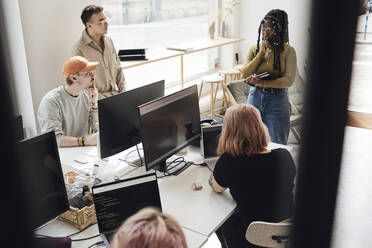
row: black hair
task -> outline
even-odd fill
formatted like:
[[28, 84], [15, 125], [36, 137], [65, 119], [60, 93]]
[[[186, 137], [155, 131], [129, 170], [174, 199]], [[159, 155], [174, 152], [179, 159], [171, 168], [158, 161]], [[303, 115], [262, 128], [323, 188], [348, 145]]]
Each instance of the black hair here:
[[103, 7], [98, 6], [94, 5], [87, 5], [83, 10], [81, 15], [81, 19], [84, 25], [86, 26], [86, 24], [89, 20], [93, 14], [102, 12], [103, 11]]
[[[288, 24], [288, 16], [286, 12], [282, 10], [278, 9], [273, 9], [267, 13], [261, 22], [259, 27], [258, 34], [257, 46], [255, 55], [257, 55], [260, 49], [260, 45], [261, 29], [265, 21], [269, 21], [272, 23], [274, 31], [274, 38], [269, 42], [274, 52], [274, 62], [273, 67], [274, 71], [276, 70], [280, 72], [281, 71], [280, 58], [280, 54], [284, 49], [284, 43], [289, 43]], [[280, 30], [279, 25], [281, 28]]]

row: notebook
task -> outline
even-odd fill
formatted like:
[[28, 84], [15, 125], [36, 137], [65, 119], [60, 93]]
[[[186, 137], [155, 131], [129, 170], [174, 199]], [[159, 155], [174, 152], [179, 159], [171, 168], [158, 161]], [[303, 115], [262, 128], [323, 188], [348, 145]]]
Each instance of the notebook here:
[[219, 156], [218, 154], [217, 156], [217, 150], [218, 142], [222, 128], [222, 124], [217, 124], [219, 125], [214, 125], [210, 126], [202, 127], [201, 132], [201, 141], [200, 139], [201, 145], [201, 153], [206, 163], [214, 168], [214, 163], [218, 160]]
[[145, 175], [126, 179], [109, 183], [97, 185], [92, 188], [92, 191], [95, 205], [98, 227], [100, 235], [106, 247], [110, 247], [110, 242], [116, 231], [126, 219], [137, 212], [142, 208], [151, 206], [161, 210], [161, 204], [159, 190], [156, 175], [155, 173]]

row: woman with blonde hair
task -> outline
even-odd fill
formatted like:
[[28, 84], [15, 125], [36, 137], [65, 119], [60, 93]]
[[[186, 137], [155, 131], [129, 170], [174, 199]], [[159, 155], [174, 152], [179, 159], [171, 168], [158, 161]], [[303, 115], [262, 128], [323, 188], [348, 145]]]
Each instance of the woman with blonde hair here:
[[127, 219], [121, 226], [115, 234], [111, 242], [111, 247], [114, 248], [187, 248], [185, 237], [181, 228], [177, 221], [169, 215], [162, 213], [156, 209], [150, 208], [144, 208]]
[[222, 130], [218, 145], [217, 151], [220, 156], [215, 166], [213, 173], [210, 178], [209, 182], [214, 191], [222, 194], [228, 187], [231, 194], [237, 205], [237, 211], [215, 232], [221, 243], [222, 247], [256, 247], [249, 243], [245, 238], [245, 233], [248, 226], [252, 221], [258, 221], [279, 222], [292, 216], [294, 208], [293, 197], [294, 180], [296, 171], [293, 159], [288, 151], [282, 148], [270, 150], [267, 147], [270, 138], [266, 127], [262, 120], [259, 112], [256, 108], [249, 104], [240, 104], [230, 107], [226, 112]]

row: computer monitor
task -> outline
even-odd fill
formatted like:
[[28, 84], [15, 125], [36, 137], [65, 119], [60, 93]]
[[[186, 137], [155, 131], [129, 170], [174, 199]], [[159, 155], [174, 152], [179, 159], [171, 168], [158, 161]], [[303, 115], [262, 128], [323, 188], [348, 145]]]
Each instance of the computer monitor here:
[[99, 125], [99, 152], [100, 158], [105, 158], [114, 155], [135, 145], [141, 142], [138, 118], [138, 112], [137, 108], [138, 106], [158, 98], [164, 96], [164, 80], [156, 82], [109, 97], [102, 99], [98, 101]]
[[66, 191], [58, 150], [54, 130], [31, 138], [22, 140], [18, 143], [20, 158], [20, 176], [23, 182], [22, 187], [29, 212], [30, 221], [32, 228], [36, 228], [55, 218], [69, 209], [69, 203]]
[[161, 171], [164, 171], [166, 167], [166, 159], [173, 155], [194, 141], [200, 139], [200, 114], [197, 89], [196, 85], [179, 91], [173, 94], [166, 96], [145, 104], [138, 107], [140, 127], [145, 160], [146, 170], [156, 167]]

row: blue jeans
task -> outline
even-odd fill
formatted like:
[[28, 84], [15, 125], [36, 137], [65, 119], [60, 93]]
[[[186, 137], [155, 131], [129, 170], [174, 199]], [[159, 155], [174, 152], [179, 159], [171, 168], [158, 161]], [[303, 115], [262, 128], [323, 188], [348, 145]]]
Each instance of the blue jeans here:
[[259, 90], [255, 87], [251, 87], [250, 92], [248, 98], [248, 103], [256, 107], [260, 112], [262, 120], [268, 128], [271, 140], [273, 142], [286, 145], [288, 140], [289, 133], [290, 127], [290, 105], [288, 97], [288, 89], [283, 89], [277, 92], [271, 93], [264, 93]]

